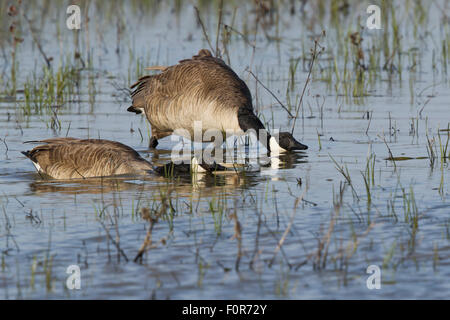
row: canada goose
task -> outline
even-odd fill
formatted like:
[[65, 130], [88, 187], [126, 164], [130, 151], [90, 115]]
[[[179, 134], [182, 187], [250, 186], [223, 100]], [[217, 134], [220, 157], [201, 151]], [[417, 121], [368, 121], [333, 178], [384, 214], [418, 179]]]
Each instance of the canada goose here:
[[[33, 162], [38, 172], [45, 174], [55, 179], [67, 179], [109, 176], [125, 174], [135, 174], [140, 175], [152, 173], [161, 174], [167, 173], [166, 168], [171, 168], [171, 173], [180, 173], [189, 172], [190, 165], [184, 164], [169, 164], [162, 167], [158, 167], [154, 168], [151, 163], [144, 159], [133, 149], [121, 143], [113, 141], [100, 139], [53, 138], [39, 141], [29, 141], [33, 142], [46, 143], [36, 147], [31, 150], [22, 153]], [[198, 161], [193, 161], [193, 169], [197, 172], [210, 172], [214, 171], [225, 170], [222, 166], [216, 164], [210, 165], [202, 164], [198, 164]]]
[[265, 130], [264, 126], [254, 113], [251, 94], [247, 86], [223, 60], [212, 56], [211, 51], [204, 49], [190, 59], [181, 60], [178, 64], [167, 67], [151, 67], [147, 69], [160, 70], [160, 74], [141, 77], [132, 87], [132, 105], [126, 110], [138, 114], [144, 112], [151, 125], [152, 135], [149, 146], [154, 149], [158, 144], [158, 140], [171, 134], [177, 129], [185, 129], [190, 133], [190, 137], [194, 137], [194, 122], [200, 121], [204, 132], [211, 129], [224, 132], [230, 130], [237, 134], [246, 132], [251, 129], [255, 130], [257, 136], [269, 151], [274, 149], [283, 150], [304, 150], [309, 147], [300, 143], [288, 132], [280, 133], [279, 143], [266, 132], [267, 141], [262, 141], [260, 137], [260, 130]]

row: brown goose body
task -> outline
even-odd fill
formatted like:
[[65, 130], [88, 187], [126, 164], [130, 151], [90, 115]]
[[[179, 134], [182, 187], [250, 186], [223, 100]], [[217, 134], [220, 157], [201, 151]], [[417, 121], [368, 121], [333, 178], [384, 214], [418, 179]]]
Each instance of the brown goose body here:
[[221, 131], [232, 131], [238, 134], [242, 129], [238, 117], [238, 109], [246, 110], [249, 114], [253, 114], [253, 110], [251, 94], [245, 82], [241, 80], [233, 70], [225, 64], [223, 60], [213, 57], [208, 50], [202, 49], [198, 54], [190, 59], [182, 60], [176, 65], [165, 68], [157, 68], [163, 71], [159, 74], [142, 77], [130, 88], [135, 89], [131, 96], [133, 104], [127, 111], [139, 113], [144, 112], [152, 127], [152, 137], [159, 139], [172, 134], [175, 129], [186, 129], [194, 139], [194, 121], [201, 121], [203, 133], [207, 130], [213, 129]]
[[[140, 113], [144, 112], [151, 125], [152, 135], [149, 146], [153, 148], [157, 146], [158, 140], [174, 133], [185, 136], [195, 141], [207, 141], [224, 132], [234, 134], [242, 134], [252, 130], [266, 147], [268, 151], [275, 149], [287, 151], [304, 150], [308, 147], [300, 143], [289, 132], [284, 132], [280, 145], [266, 130], [262, 122], [254, 113], [251, 94], [247, 86], [223, 60], [212, 56], [210, 50], [202, 49], [198, 54], [190, 59], [182, 60], [177, 64], [169, 67], [154, 67], [149, 69], [161, 70], [160, 74], [141, 77], [132, 87], [132, 105], [127, 110], [131, 112]], [[197, 123], [202, 128], [201, 134], [196, 134], [198, 129]], [[209, 132], [211, 138], [206, 138], [204, 132], [214, 130]]]
[[36, 147], [29, 151], [22, 153], [32, 161], [39, 173], [42, 173], [56, 179], [64, 179], [85, 178], [118, 175], [123, 174], [144, 174], [149, 173], [153, 169], [151, 164], [140, 156], [135, 150], [125, 145], [118, 142], [100, 139], [55, 138], [38, 141], [45, 144]]

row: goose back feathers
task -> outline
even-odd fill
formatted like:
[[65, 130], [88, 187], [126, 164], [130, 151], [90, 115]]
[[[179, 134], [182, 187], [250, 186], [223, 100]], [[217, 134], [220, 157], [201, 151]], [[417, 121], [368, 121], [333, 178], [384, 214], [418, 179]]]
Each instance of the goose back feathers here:
[[145, 174], [152, 170], [152, 165], [144, 159], [133, 149], [123, 144], [118, 142], [100, 139], [57, 138], [35, 141], [45, 143], [30, 150], [22, 153], [32, 161], [39, 173], [43, 173], [56, 179], [63, 179], [84, 178], [106, 176], [125, 174]]
[[238, 118], [238, 109], [244, 110], [248, 113], [253, 115], [253, 110], [251, 94], [245, 82], [240, 79], [235, 72], [220, 59], [213, 57], [209, 50], [202, 49], [198, 54], [190, 59], [182, 60], [176, 65], [165, 68], [159, 68], [162, 72], [156, 75], [143, 76], [132, 87], [132, 105], [127, 111], [139, 113], [144, 112], [152, 128], [152, 136], [159, 139], [172, 134], [174, 130], [179, 128], [187, 130], [193, 139], [194, 133], [194, 121], [201, 121], [203, 132], [209, 129], [225, 130], [241, 131]]

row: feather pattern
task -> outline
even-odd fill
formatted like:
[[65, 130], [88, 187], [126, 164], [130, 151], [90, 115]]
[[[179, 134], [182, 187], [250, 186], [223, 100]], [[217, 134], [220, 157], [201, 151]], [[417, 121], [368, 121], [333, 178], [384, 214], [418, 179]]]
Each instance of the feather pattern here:
[[209, 50], [202, 49], [198, 54], [190, 59], [181, 60], [178, 64], [164, 68], [159, 68], [161, 73], [142, 77], [136, 83], [131, 86], [132, 91], [132, 108], [128, 111], [143, 109], [152, 128], [152, 135], [159, 138], [172, 134], [175, 129], [186, 129], [193, 138], [195, 121], [201, 121], [203, 133], [210, 128], [223, 131], [231, 130], [236, 133], [241, 131], [237, 115], [239, 108], [244, 108], [253, 113], [251, 94], [247, 86], [223, 60], [213, 57]]
[[40, 173], [43, 173], [56, 179], [63, 179], [84, 178], [117, 175], [122, 174], [145, 174], [152, 170], [152, 165], [144, 159], [133, 149], [125, 145], [118, 142], [100, 139], [55, 138], [38, 141], [45, 144], [36, 147], [29, 151], [22, 153], [26, 156], [33, 162]]

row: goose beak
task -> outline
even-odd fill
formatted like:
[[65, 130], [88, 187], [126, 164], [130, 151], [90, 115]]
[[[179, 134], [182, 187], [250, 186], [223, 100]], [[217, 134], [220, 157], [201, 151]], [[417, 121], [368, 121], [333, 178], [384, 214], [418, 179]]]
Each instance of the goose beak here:
[[291, 143], [293, 144], [291, 148], [287, 150], [293, 151], [294, 150], [307, 150], [308, 148], [308, 146], [301, 143], [294, 139], [295, 140]]
[[284, 149], [288, 151], [305, 150], [309, 147], [301, 143], [294, 138], [291, 133], [287, 132], [282, 132], [280, 133], [279, 134], [279, 145]]

